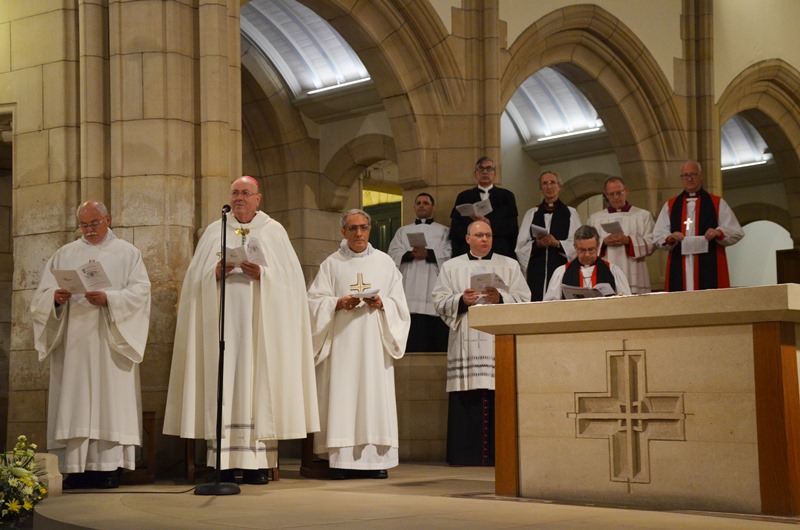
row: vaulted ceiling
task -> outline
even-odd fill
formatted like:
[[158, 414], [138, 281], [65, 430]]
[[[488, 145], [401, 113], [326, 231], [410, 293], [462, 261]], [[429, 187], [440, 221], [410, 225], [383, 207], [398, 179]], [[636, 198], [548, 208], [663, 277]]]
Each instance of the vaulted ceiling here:
[[[252, 0], [241, 7], [241, 30], [243, 37], [259, 49], [275, 68], [298, 105], [310, 108], [309, 103], [326, 91], [346, 92], [354, 84], [371, 84], [369, 72], [349, 45], [334, 28], [308, 8], [294, 0]], [[568, 144], [580, 137], [596, 136], [601, 142], [605, 135], [604, 126], [593, 106], [571, 82], [554, 70], [543, 68], [523, 82], [512, 97], [504, 112], [514, 125], [523, 146], [536, 156], [538, 143], [554, 141], [560, 144], [559, 153], [569, 149]], [[721, 160], [723, 168], [766, 162], [771, 158], [765, 142], [752, 125], [739, 115], [725, 123], [721, 131]]]

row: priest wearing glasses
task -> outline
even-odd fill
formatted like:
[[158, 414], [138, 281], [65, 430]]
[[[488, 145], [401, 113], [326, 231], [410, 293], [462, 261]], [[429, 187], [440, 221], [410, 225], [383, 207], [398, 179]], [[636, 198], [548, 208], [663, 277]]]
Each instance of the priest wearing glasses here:
[[465, 240], [469, 249], [468, 253], [449, 260], [443, 266], [432, 295], [436, 310], [450, 329], [448, 346], [446, 390], [449, 397], [446, 460], [450, 465], [479, 466], [493, 466], [495, 454], [494, 411], [495, 387], [495, 355], [494, 336], [469, 327], [469, 312], [472, 307], [483, 304], [530, 302], [530, 291], [516, 261], [492, 251], [493, 230], [487, 222], [475, 221], [469, 227]]
[[656, 245], [669, 253], [665, 275], [665, 291], [688, 291], [731, 287], [725, 248], [738, 242], [744, 237], [744, 233], [730, 206], [723, 198], [706, 192], [702, 187], [703, 171], [698, 161], [689, 160], [681, 166], [680, 178], [684, 191], [664, 204], [655, 224], [653, 238]]
[[217, 387], [219, 344], [220, 281], [225, 277], [225, 349], [220, 480], [233, 483], [240, 469], [245, 484], [267, 484], [269, 479], [266, 469], [277, 467], [277, 440], [303, 438], [319, 429], [312, 347], [304, 278], [299, 261], [283, 226], [258, 208], [262, 198], [257, 181], [248, 175], [233, 181], [230, 190], [231, 211], [227, 213], [226, 240], [228, 249], [247, 251], [241, 262], [228, 260], [225, 271], [221, 266], [221, 219], [213, 222], [202, 235], [185, 276], [181, 292], [163, 433], [184, 438], [207, 440], [209, 466], [216, 466]]
[[608, 284], [616, 294], [625, 295], [632, 294], [627, 278], [621, 268], [598, 257], [600, 250], [600, 238], [596, 229], [588, 225], [583, 225], [578, 228], [573, 235], [573, 245], [577, 257], [568, 263], [557, 268], [553, 273], [549, 287], [544, 296], [544, 301], [563, 299], [562, 285], [584, 288], [592, 288], [600, 284]]
[[311, 313], [321, 425], [321, 430], [314, 438], [314, 453], [328, 461], [332, 479], [372, 478], [388, 479], [388, 470], [399, 464], [399, 443], [393, 363], [404, 355], [410, 320], [400, 272], [388, 255], [372, 247], [369, 241], [372, 220], [364, 210], [352, 209], [341, 216], [341, 232], [344, 237], [337, 251], [324, 260], [314, 281], [308, 291], [308, 306]]
[[[473, 175], [476, 186], [459, 193], [455, 201], [451, 216], [450, 238], [454, 257], [465, 254], [469, 248], [465, 239], [468, 227], [471, 223], [478, 220], [491, 223], [494, 233], [492, 245], [492, 251], [508, 257], [515, 258], [514, 248], [518, 232], [518, 213], [515, 196], [511, 191], [498, 187], [495, 183], [497, 176], [497, 167], [491, 158], [485, 156], [478, 159], [476, 163]], [[474, 204], [487, 199], [491, 206], [492, 211], [484, 215], [475, 214], [465, 215], [459, 212], [457, 207], [461, 205]]]
[[[151, 296], [150, 282], [140, 251], [131, 244], [116, 237], [111, 229], [111, 216], [103, 203], [87, 200], [76, 212], [83, 237], [60, 248], [48, 261], [31, 305], [35, 346], [41, 361], [48, 359], [50, 363], [50, 376], [47, 429], [47, 447], [49, 452], [58, 456], [59, 471], [68, 475], [63, 484], [64, 489], [100, 488], [118, 488], [118, 468], [135, 469], [136, 447], [141, 446], [142, 430], [141, 425], [142, 411], [139, 376], [139, 365], [143, 359], [148, 334]], [[107, 281], [83, 288], [65, 284], [64, 277], [79, 270], [96, 281], [107, 275]]]

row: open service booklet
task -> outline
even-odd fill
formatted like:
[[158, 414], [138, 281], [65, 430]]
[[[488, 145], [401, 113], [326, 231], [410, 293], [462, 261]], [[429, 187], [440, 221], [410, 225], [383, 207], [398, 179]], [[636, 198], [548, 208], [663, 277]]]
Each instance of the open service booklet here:
[[566, 285], [562, 285], [562, 292], [566, 300], [574, 299], [581, 299], [614, 296], [616, 293], [609, 283], [598, 283], [595, 287], [591, 288], [578, 287]]
[[59, 287], [67, 290], [73, 294], [82, 294], [89, 292], [110, 288], [112, 286], [102, 265], [99, 261], [90, 261], [74, 270], [52, 270], [52, 273]]
[[268, 266], [266, 259], [258, 239], [254, 238], [248, 238], [243, 246], [234, 248], [226, 247], [226, 262], [234, 265], [234, 267], [241, 267], [241, 263], [246, 261], [266, 267]]
[[476, 217], [484, 217], [493, 211], [490, 200], [489, 198], [473, 203], [460, 204], [454, 207], [462, 216], [469, 217], [475, 216]]
[[379, 289], [375, 289], [369, 289], [362, 292], [349, 293], [354, 298], [372, 298], [379, 294]]

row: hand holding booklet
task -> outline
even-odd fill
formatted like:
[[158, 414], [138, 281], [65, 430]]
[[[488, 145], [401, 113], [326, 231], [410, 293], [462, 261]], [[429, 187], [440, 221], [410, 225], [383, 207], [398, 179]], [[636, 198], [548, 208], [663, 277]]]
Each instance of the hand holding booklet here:
[[56, 280], [59, 287], [67, 290], [73, 294], [78, 294], [110, 288], [112, 286], [102, 265], [99, 261], [91, 261], [73, 270], [53, 270], [52, 273]]
[[708, 240], [703, 236], [686, 236], [681, 243], [681, 251], [682, 255], [690, 255], [708, 253]]
[[468, 203], [455, 206], [456, 210], [463, 216], [468, 217], [484, 217], [493, 211], [490, 200], [488, 198], [472, 204]]
[[406, 234], [410, 247], [427, 247], [427, 242], [424, 233], [420, 232], [409, 232]]
[[530, 226], [530, 230], [532, 238], [536, 239], [541, 236], [549, 234], [547, 229], [533, 223]]
[[478, 291], [485, 292], [488, 288], [492, 287], [499, 290], [508, 290], [508, 287], [503, 280], [498, 274], [491, 272], [474, 274], [470, 277], [470, 288]]
[[255, 238], [249, 238], [242, 246], [234, 248], [226, 247], [226, 262], [234, 265], [234, 267], [240, 267], [242, 262], [246, 261], [267, 267], [268, 265], [259, 240]]
[[606, 223], [601, 223], [601, 227], [609, 234], [623, 234], [623, 230], [621, 224], [617, 221], [614, 221]]
[[562, 292], [566, 300], [576, 299], [594, 298], [599, 297], [612, 296], [616, 294], [610, 284], [606, 283], [598, 283], [595, 287], [591, 288], [578, 287], [567, 285], [562, 285]]

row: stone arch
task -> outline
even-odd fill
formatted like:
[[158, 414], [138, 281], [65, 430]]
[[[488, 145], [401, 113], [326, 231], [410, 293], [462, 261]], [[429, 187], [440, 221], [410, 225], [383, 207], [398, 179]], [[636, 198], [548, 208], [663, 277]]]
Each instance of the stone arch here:
[[397, 163], [397, 157], [393, 138], [378, 134], [367, 134], [353, 139], [336, 152], [326, 166], [324, 171], [339, 193], [328, 193], [320, 197], [320, 207], [325, 210], [336, 211], [341, 211], [345, 204], [350, 187], [364, 171], [374, 163], [384, 160], [389, 160]]
[[294, 193], [293, 185], [301, 186], [309, 181], [317, 183], [311, 188], [316, 191], [317, 199], [323, 194], [319, 191], [325, 187], [335, 187], [320, 174], [318, 141], [310, 137], [301, 115], [293, 105], [291, 98], [283, 84], [261, 53], [242, 38], [242, 137], [243, 167], [248, 170], [255, 166], [254, 176], [260, 180], [266, 199], [261, 207], [271, 213], [304, 207], [303, 191]]
[[796, 248], [800, 247], [800, 72], [785, 61], [778, 59], [770, 59], [753, 64], [732, 80], [719, 99], [720, 126], [736, 114], [740, 114], [756, 128], [769, 146], [782, 178], [787, 199], [790, 218], [789, 231]]
[[427, 1], [413, 2], [398, 2], [391, 0], [375, 0], [359, 3], [357, 10], [349, 0], [299, 0], [330, 23], [344, 38], [366, 66], [383, 101], [395, 139], [401, 186], [407, 189], [431, 185], [429, 176], [436, 174], [436, 158], [433, 150], [438, 142], [443, 125], [442, 116], [460, 104], [465, 94], [464, 76], [459, 62], [451, 50], [447, 30], [436, 12]]
[[658, 207], [658, 190], [671, 164], [685, 156], [687, 141], [670, 85], [649, 50], [624, 23], [597, 5], [577, 5], [556, 10], [543, 17], [519, 36], [509, 49], [508, 62], [501, 76], [501, 106], [505, 106], [519, 85], [528, 77], [547, 65], [558, 71], [578, 87], [597, 110], [607, 129], [623, 177], [632, 191], [647, 192], [645, 203], [652, 212]]
[[603, 187], [606, 180], [613, 175], [597, 172], [591, 172], [576, 176], [563, 183], [559, 197], [561, 201], [570, 206], [574, 207], [590, 197], [603, 193]]
[[770, 221], [784, 228], [791, 234], [791, 215], [789, 211], [783, 208], [779, 208], [772, 204], [760, 202], [752, 202], [739, 205], [733, 208], [734, 213], [742, 226], [760, 220]]

